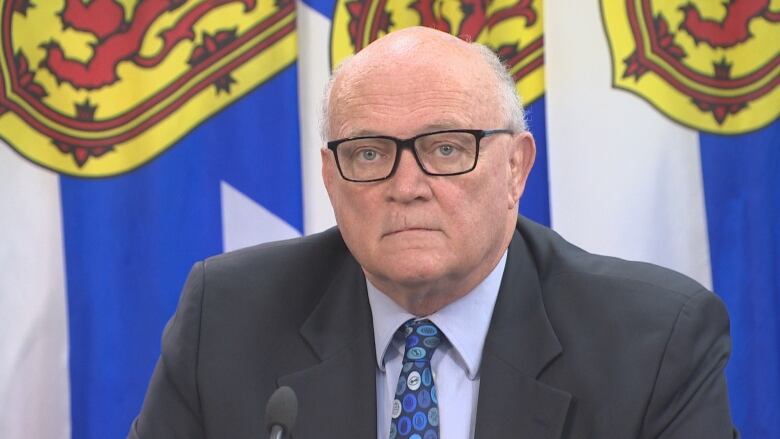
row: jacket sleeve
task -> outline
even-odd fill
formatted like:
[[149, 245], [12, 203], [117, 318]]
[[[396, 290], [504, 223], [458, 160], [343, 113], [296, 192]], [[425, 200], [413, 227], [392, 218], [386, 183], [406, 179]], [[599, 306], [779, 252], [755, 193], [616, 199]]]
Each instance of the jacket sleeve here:
[[155, 367], [140, 413], [131, 426], [128, 439], [196, 439], [205, 437], [203, 429], [197, 382], [197, 365], [201, 318], [202, 301], [205, 283], [204, 262], [198, 262], [192, 269], [184, 286], [176, 312], [165, 328], [162, 339], [162, 352]]
[[642, 438], [677, 439], [703, 438], [714, 439], [730, 439], [739, 437], [731, 420], [724, 369], [731, 352], [728, 316], [722, 301], [709, 291], [701, 290], [687, 301], [680, 310], [666, 346], [658, 371], [651, 399], [648, 406], [641, 435]]

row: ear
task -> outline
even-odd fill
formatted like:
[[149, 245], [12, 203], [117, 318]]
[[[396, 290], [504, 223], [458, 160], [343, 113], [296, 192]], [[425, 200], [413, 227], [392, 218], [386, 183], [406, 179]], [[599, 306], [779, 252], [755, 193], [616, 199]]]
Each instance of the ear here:
[[321, 172], [324, 185], [329, 196], [332, 201], [332, 190], [334, 177], [337, 172], [338, 174], [337, 166], [335, 162], [335, 158], [332, 151], [324, 147], [320, 148], [321, 158], [321, 166], [322, 164]]
[[535, 160], [536, 152], [535, 142], [533, 137], [530, 132], [525, 131], [514, 135], [509, 150], [509, 162], [510, 184], [508, 197], [509, 209], [516, 209], [520, 198], [524, 191], [525, 185]]

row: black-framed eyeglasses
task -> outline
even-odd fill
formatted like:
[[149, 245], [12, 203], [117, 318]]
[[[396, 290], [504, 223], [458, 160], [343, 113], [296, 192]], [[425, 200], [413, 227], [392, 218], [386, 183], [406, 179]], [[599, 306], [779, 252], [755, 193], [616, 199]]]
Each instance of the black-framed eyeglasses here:
[[353, 182], [369, 182], [380, 181], [392, 177], [398, 166], [402, 149], [410, 149], [416, 161], [425, 174], [436, 176], [450, 176], [468, 173], [475, 168], [478, 160], [480, 140], [487, 136], [498, 134], [512, 134], [513, 130], [503, 129], [483, 130], [453, 129], [425, 133], [406, 139], [401, 139], [389, 136], [364, 136], [340, 139], [327, 142], [327, 148], [334, 152], [338, 169], [344, 179]]

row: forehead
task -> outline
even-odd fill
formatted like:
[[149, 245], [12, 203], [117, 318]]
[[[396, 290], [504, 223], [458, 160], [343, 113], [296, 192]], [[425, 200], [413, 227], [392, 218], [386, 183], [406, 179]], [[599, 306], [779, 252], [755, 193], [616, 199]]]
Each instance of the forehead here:
[[330, 105], [330, 129], [332, 137], [337, 138], [368, 134], [387, 134], [402, 137], [408, 137], [434, 129], [461, 128], [494, 128], [500, 115], [495, 84], [495, 75], [489, 69], [462, 56], [444, 55], [436, 59], [427, 59], [410, 54], [402, 54], [391, 58], [377, 59], [353, 67], [336, 80], [331, 94]]

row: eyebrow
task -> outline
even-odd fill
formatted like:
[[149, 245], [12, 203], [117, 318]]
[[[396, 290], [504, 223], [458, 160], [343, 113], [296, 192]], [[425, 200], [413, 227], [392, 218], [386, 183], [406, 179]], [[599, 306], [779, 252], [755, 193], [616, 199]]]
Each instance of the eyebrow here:
[[464, 127], [459, 123], [447, 122], [440, 122], [438, 123], [430, 124], [423, 127], [423, 132], [452, 129], [467, 129], [472, 127]]
[[[461, 128], [466, 129], [471, 127], [465, 127], [458, 123], [448, 122], [439, 122], [431, 124], [423, 126], [419, 132], [414, 135], [442, 130], [455, 129]], [[352, 133], [347, 137], [351, 138], [354, 137], [373, 136], [388, 135], [387, 133], [370, 130], [361, 129]]]

